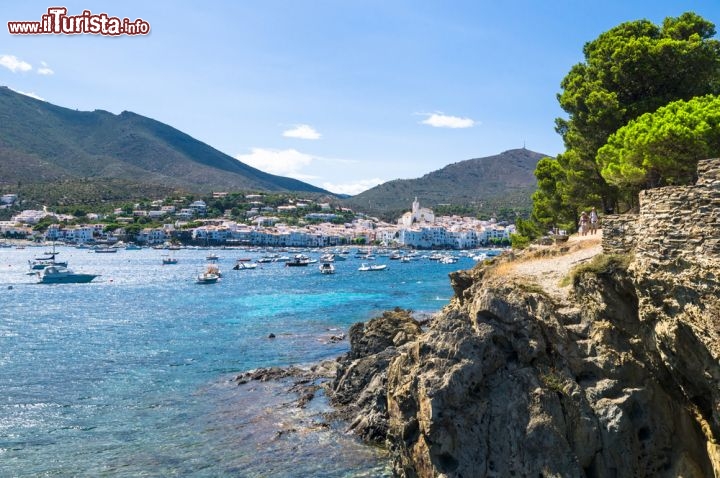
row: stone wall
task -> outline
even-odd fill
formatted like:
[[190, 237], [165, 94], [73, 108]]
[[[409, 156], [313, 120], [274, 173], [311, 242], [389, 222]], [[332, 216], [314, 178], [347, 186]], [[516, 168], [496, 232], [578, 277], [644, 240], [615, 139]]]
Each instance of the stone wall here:
[[638, 214], [625, 214], [623, 215], [608, 215], [601, 218], [601, 226], [603, 234], [602, 243], [603, 251], [607, 254], [625, 254], [635, 249], [637, 240], [636, 231], [636, 227], [638, 220]]
[[666, 262], [681, 258], [692, 260], [699, 256], [710, 258], [720, 258], [720, 159], [708, 159], [698, 162], [698, 180], [695, 185], [666, 187], [642, 191], [639, 196], [640, 204], [640, 211], [638, 215], [610, 216], [603, 217], [603, 248], [606, 253], [621, 253], [636, 252], [646, 257]]

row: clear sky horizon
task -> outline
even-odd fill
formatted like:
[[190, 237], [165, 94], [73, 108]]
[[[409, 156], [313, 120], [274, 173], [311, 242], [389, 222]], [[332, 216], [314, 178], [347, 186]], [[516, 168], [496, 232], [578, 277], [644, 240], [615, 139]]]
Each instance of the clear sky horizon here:
[[[562, 79], [573, 65], [583, 60], [582, 45], [620, 23], [644, 18], [661, 25], [663, 18], [692, 11], [720, 26], [720, 1], [691, 1], [644, 0], [572, 1], [401, 0], [189, 1], [100, 1], [44, 3], [33, 0], [0, 5], [2, 29], [0, 47], [0, 84], [58, 105], [81, 110], [131, 111], [164, 122], [247, 164], [270, 173], [293, 177], [338, 193], [355, 194], [391, 179], [419, 177], [452, 163], [523, 147], [552, 156], [563, 151], [562, 139], [554, 130], [554, 118], [565, 117], [556, 100]], [[80, 15], [85, 10], [133, 20], [140, 18], [151, 24], [149, 35], [111, 37], [98, 35], [10, 35], [7, 21], [39, 21], [48, 8], [60, 5], [68, 8], [68, 15]]]

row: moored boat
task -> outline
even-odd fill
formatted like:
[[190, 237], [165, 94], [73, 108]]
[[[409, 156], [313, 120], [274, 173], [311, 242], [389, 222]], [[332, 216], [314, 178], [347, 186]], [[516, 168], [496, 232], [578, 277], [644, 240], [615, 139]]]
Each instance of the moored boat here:
[[219, 276], [218, 275], [207, 271], [200, 274], [196, 277], [196, 283], [201, 284], [210, 284], [215, 283], [219, 280]]
[[388, 266], [384, 264], [370, 265], [363, 263], [362, 263], [360, 267], [359, 266], [358, 271], [378, 271], [385, 270]]
[[292, 259], [286, 262], [286, 266], [289, 267], [306, 266], [310, 264], [311, 260], [306, 256], [302, 254], [298, 254]]
[[164, 256], [162, 259], [162, 264], [165, 265], [173, 265], [178, 263], [178, 259], [174, 257], [168, 256]]
[[48, 284], [81, 283], [89, 283], [99, 275], [94, 274], [76, 273], [66, 267], [56, 265], [52, 265], [44, 268], [42, 271], [38, 273], [39, 279], [39, 283]]
[[320, 272], [323, 274], [333, 274], [335, 273], [335, 269], [332, 263], [330, 262], [323, 262], [319, 267]]

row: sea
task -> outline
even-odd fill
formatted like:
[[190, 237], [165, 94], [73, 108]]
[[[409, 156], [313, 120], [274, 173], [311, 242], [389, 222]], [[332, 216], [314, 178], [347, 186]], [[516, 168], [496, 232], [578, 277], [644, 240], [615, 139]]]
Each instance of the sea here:
[[[67, 261], [74, 271], [100, 275], [89, 284], [37, 284], [37, 277], [28, 275], [28, 261], [48, 251], [47, 247], [0, 248], [0, 476], [5, 477], [373, 477], [392, 476], [384, 450], [362, 444], [347, 429], [347, 424], [326, 422], [327, 401], [321, 392], [305, 409], [298, 408], [287, 382], [252, 382], [241, 386], [233, 379], [240, 373], [262, 367], [306, 366], [342, 355], [350, 348], [347, 339], [336, 343], [331, 338], [346, 332], [353, 323], [370, 319], [395, 306], [410, 309], [418, 316], [430, 315], [445, 306], [453, 294], [447, 273], [474, 266], [473, 258], [462, 256], [456, 264], [442, 264], [423, 257], [405, 264], [379, 255], [372, 264], [388, 264], [386, 271], [358, 272], [361, 261], [352, 251], [344, 262], [335, 262], [336, 274], [320, 274], [317, 263], [302, 267], [285, 267], [283, 263], [265, 263], [252, 270], [232, 270], [238, 258], [257, 260], [265, 251], [234, 249], [183, 249], [170, 252], [178, 264], [162, 265], [165, 250], [143, 249], [100, 254], [87, 249], [57, 247], [57, 260]], [[194, 277], [205, 268], [210, 253], [216, 254], [223, 277], [216, 284], [197, 284]], [[321, 251], [306, 252], [317, 260]]]

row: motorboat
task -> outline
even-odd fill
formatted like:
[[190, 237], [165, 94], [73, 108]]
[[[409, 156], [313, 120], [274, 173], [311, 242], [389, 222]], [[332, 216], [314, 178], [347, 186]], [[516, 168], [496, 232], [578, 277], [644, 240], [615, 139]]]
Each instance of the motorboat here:
[[206, 271], [196, 276], [196, 283], [201, 284], [209, 284], [216, 283], [220, 278], [217, 274], [210, 272]]
[[76, 273], [66, 267], [57, 265], [51, 265], [46, 267], [40, 272], [38, 274], [40, 283], [47, 284], [81, 283], [89, 283], [99, 275], [94, 274]]
[[330, 262], [323, 262], [319, 267], [320, 272], [323, 274], [334, 274], [335, 270], [334, 265]]
[[168, 256], [164, 256], [162, 259], [162, 264], [165, 265], [173, 265], [178, 263], [178, 259], [174, 257]]
[[358, 271], [381, 271], [386, 269], [388, 265], [382, 264], [383, 265], [377, 264], [369, 265], [365, 263], [362, 263], [360, 267], [359, 266]]
[[286, 266], [289, 267], [306, 266], [310, 264], [311, 262], [310, 258], [302, 254], [298, 254], [292, 259], [286, 262]]
[[453, 256], [443, 256], [438, 262], [442, 264], [454, 264], [458, 262], [458, 258]]
[[257, 268], [257, 263], [246, 262], [244, 261], [239, 260], [235, 265], [232, 270], [251, 270]]
[[119, 250], [117, 248], [113, 248], [108, 246], [100, 246], [102, 247], [97, 247], [93, 249], [95, 253], [115, 253]]

